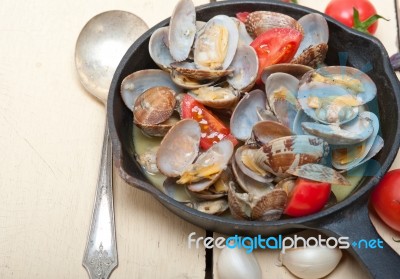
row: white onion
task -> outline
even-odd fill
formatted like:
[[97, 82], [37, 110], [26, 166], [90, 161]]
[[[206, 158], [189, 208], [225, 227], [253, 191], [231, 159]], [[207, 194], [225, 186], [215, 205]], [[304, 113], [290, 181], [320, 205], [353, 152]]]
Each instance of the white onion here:
[[245, 249], [224, 247], [221, 252], [218, 259], [217, 264], [218, 279], [262, 279], [261, 271], [260, 267], [256, 258], [252, 253], [247, 254]]
[[287, 249], [284, 254], [281, 251], [280, 258], [281, 262], [289, 271], [295, 275], [300, 278], [307, 279], [316, 279], [324, 277], [333, 271], [338, 264], [342, 256], [341, 250], [337, 248], [333, 249], [329, 248], [325, 246], [316, 246], [318, 247], [297, 248]]

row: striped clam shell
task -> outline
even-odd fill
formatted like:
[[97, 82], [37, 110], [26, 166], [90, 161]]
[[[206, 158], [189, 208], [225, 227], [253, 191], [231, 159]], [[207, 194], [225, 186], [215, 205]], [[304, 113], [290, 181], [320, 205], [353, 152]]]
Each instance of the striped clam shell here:
[[329, 150], [328, 143], [318, 137], [305, 135], [298, 136], [292, 136], [282, 137], [271, 141], [259, 149], [255, 155], [255, 162], [262, 168], [274, 174], [279, 177], [286, 177], [290, 175], [285, 172], [289, 169], [293, 169], [299, 166], [310, 163], [318, 163], [322, 158], [328, 154]]

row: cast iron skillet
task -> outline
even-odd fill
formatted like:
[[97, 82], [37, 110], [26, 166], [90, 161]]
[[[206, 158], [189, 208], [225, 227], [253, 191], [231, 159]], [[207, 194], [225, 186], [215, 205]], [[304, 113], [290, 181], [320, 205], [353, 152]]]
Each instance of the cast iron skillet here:
[[[149, 183], [134, 158], [133, 133], [132, 134], [133, 121], [131, 112], [125, 106], [120, 96], [120, 86], [123, 78], [135, 71], [150, 68], [157, 68], [148, 54], [148, 44], [150, 36], [156, 29], [169, 23], [169, 18], [163, 21], [145, 33], [132, 45], [123, 58], [116, 71], [110, 89], [107, 108], [109, 127], [113, 145], [114, 162], [119, 171], [122, 178], [133, 186], [150, 193], [166, 207], [174, 213], [187, 221], [205, 229], [230, 235], [261, 235], [265, 236], [293, 232], [301, 229], [310, 228], [316, 229], [331, 237], [348, 236], [351, 242], [363, 239], [375, 239], [379, 237], [369, 220], [367, 206], [369, 192], [389, 168], [395, 157], [400, 143], [400, 123], [399, 119], [400, 97], [400, 90], [398, 81], [390, 65], [387, 53], [380, 41], [372, 37], [350, 29], [328, 17], [329, 28], [330, 32], [329, 49], [326, 62], [331, 65], [347, 65], [366, 70], [378, 87], [378, 98], [369, 108], [380, 115], [381, 134], [385, 141], [385, 146], [372, 163], [367, 167], [367, 174], [358, 190], [345, 200], [321, 212], [305, 217], [281, 220], [270, 222], [255, 222], [234, 220], [206, 214], [199, 212], [171, 199]], [[197, 7], [197, 19], [206, 21], [215, 15], [222, 14], [234, 16], [236, 12], [243, 11], [268, 10], [285, 13], [295, 18], [299, 18], [304, 15], [316, 11], [305, 7], [276, 2], [254, 1], [224, 1]], [[383, 249], [350, 249], [351, 253], [360, 261], [373, 278], [385, 279], [390, 278], [400, 278], [400, 257], [385, 243]]]

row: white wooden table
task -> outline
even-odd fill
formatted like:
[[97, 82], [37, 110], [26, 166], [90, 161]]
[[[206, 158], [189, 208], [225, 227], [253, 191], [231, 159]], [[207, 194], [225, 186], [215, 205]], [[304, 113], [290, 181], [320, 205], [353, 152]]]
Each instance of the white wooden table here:
[[[0, 177], [0, 278], [87, 278], [87, 274], [81, 263], [88, 231], [98, 170], [105, 118], [105, 108], [85, 91], [79, 82], [75, 72], [74, 59], [75, 42], [81, 29], [90, 18], [101, 12], [116, 9], [129, 11], [139, 15], [151, 26], [170, 15], [177, 0], [130, 0], [78, 1], [42, 0], [38, 1], [2, 0], [0, 12], [0, 142], [1, 150]], [[205, 249], [187, 249], [187, 237], [192, 232], [204, 237], [205, 231], [183, 221], [169, 212], [150, 196], [124, 183], [119, 177], [114, 176], [115, 206], [119, 265], [111, 278], [205, 278]], [[394, 0], [371, 0], [381, 14], [390, 19], [389, 23], [381, 20], [377, 37], [382, 40], [389, 54], [397, 52], [397, 25]], [[286, 270], [275, 266], [276, 253], [263, 251], [256, 253], [266, 278], [293, 278]], [[365, 278], [351, 258], [347, 256], [330, 278]], [[322, 11], [329, 0], [299, 0], [302, 4]], [[381, 224], [377, 225], [384, 239], [390, 241], [395, 234]], [[195, 0], [196, 5], [205, 4], [208, 0]], [[393, 165], [400, 168], [400, 158]], [[220, 251], [215, 250], [214, 262]], [[400, 243], [396, 247], [400, 253]]]

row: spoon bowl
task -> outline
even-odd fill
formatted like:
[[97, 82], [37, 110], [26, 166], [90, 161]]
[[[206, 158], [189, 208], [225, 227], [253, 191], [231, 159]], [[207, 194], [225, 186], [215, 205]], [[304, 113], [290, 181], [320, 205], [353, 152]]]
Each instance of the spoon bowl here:
[[97, 15], [87, 22], [83, 28], [77, 40], [75, 51], [75, 62], [80, 81], [87, 91], [104, 103], [106, 103], [110, 85], [115, 71], [124, 54], [132, 44], [142, 33], [148, 29], [147, 25], [142, 19], [135, 15], [126, 11], [112, 10]]

